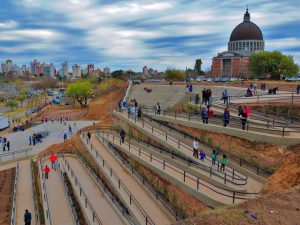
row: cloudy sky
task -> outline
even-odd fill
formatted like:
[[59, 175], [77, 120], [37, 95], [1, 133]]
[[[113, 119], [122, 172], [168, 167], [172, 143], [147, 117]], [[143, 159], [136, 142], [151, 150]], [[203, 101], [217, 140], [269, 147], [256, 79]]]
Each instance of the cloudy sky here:
[[218, 52], [226, 50], [228, 40], [231, 32], [236, 25], [242, 21], [246, 6], [248, 3], [252, 21], [262, 28], [267, 50], [279, 50], [294, 56], [298, 65], [300, 61], [300, 1], [292, 0], [249, 0], [248, 2], [239, 0], [140, 0], [136, 1], [100, 0], [1, 0], [0, 15], [0, 62], [11, 57], [16, 64], [27, 64], [35, 58], [42, 62], [53, 62], [60, 67], [62, 62], [66, 60], [71, 64], [76, 63], [82, 65], [92, 63], [101, 68], [108, 66], [114, 69], [133, 69], [139, 71], [145, 65], [162, 70], [168, 67], [183, 69], [187, 67], [193, 67], [195, 58], [201, 58], [204, 62], [203, 69], [210, 68], [211, 60]]

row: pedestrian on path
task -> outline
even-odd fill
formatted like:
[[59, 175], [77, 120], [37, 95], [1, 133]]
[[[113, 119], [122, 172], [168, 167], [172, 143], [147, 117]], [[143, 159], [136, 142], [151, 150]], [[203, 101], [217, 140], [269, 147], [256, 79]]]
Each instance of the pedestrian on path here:
[[224, 121], [224, 127], [225, 127], [229, 124], [230, 118], [230, 114], [229, 109], [227, 106], [224, 111], [223, 117]]
[[126, 134], [124, 130], [122, 129], [121, 129], [120, 133], [120, 137], [123, 144], [124, 143]]
[[161, 105], [160, 107], [159, 101], [156, 105], [156, 114], [159, 115], [160, 115], [161, 109]]
[[197, 137], [195, 140], [194, 138], [193, 145], [193, 157], [197, 159], [198, 158], [198, 154], [199, 144]]
[[64, 142], [68, 141], [67, 140], [67, 133], [65, 131], [64, 136]]
[[226, 155], [223, 155], [223, 157], [221, 161], [221, 166], [220, 171], [221, 171], [225, 172], [225, 168], [227, 164], [228, 160]]
[[30, 134], [29, 139], [29, 144], [31, 147], [32, 143], [32, 136]]
[[247, 121], [247, 115], [245, 111], [243, 109], [242, 112], [240, 114], [240, 118], [242, 125], [242, 130], [245, 130], [245, 128]]
[[10, 151], [10, 141], [7, 141], [6, 145], [7, 147], [7, 151]]
[[89, 141], [91, 138], [91, 133], [88, 131], [87, 136]]
[[120, 99], [118, 103], [118, 106], [119, 112], [122, 112], [122, 100]]
[[31, 214], [28, 210], [27, 208], [25, 211], [24, 217], [24, 221], [25, 225], [31, 225], [31, 219], [32, 221]]
[[212, 161], [212, 165], [215, 165], [216, 163], [217, 158], [217, 154], [215, 150], [213, 150], [213, 152], [211, 154]]
[[69, 125], [69, 132], [71, 136], [72, 134], [72, 128], [70, 124]]
[[7, 151], [6, 150], [6, 144], [3, 140], [2, 144], [3, 152]]
[[56, 166], [57, 156], [53, 153], [52, 152], [50, 156], [51, 168], [55, 170], [56, 170]]
[[206, 155], [203, 150], [200, 150], [200, 159], [203, 163], [204, 161], [204, 160], [206, 157]]
[[204, 108], [203, 109], [201, 113], [202, 121], [202, 122], [208, 124], [208, 108], [206, 107]]
[[138, 116], [138, 122], [140, 120], [142, 116], [142, 111], [140, 106], [138, 109], [138, 114], [137, 112]]
[[197, 95], [196, 93], [195, 100], [195, 104], [198, 105], [199, 103], [199, 99], [200, 101], [199, 97], [198, 93]]
[[227, 90], [225, 90], [222, 94], [222, 98], [224, 102], [224, 104], [228, 105], [228, 98], [229, 94]]
[[45, 179], [48, 179], [50, 170], [50, 168], [48, 168], [47, 164], [44, 169]]

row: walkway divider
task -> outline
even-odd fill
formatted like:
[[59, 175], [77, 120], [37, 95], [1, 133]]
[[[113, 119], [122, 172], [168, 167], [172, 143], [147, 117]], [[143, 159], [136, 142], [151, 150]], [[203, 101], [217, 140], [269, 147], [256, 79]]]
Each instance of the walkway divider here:
[[[233, 191], [228, 189], [222, 188], [216, 185], [204, 180], [196, 175], [192, 173], [180, 168], [172, 163], [166, 161], [157, 156], [155, 156], [140, 148], [136, 147], [130, 143], [122, 143], [120, 138], [116, 137], [112, 140], [113, 135], [108, 133], [107, 131], [103, 131], [103, 132], [98, 134], [99, 140], [103, 143], [106, 141], [113, 143], [116, 146], [120, 146], [124, 145], [130, 150], [128, 151], [133, 151], [138, 152], [139, 155], [143, 155], [147, 157], [150, 163], [155, 162], [160, 163], [163, 171], [167, 168], [171, 170], [182, 177], [182, 181], [184, 184], [188, 178], [193, 184], [193, 188], [198, 191], [201, 191], [201, 187], [204, 187], [210, 190], [219, 195], [232, 199], [232, 203], [235, 203], [235, 199], [246, 200], [256, 198], [260, 193], [254, 193], [237, 191]], [[245, 196], [251, 196], [246, 198]]]
[[16, 201], [18, 185], [19, 168], [19, 163], [17, 163], [15, 174], [14, 190], [13, 197], [12, 215], [11, 218], [11, 225], [15, 225], [16, 223]]
[[35, 180], [33, 179], [38, 179], [34, 177], [33, 166], [33, 162], [31, 158], [31, 174], [32, 172], [31, 181], [33, 189], [33, 194], [34, 206], [35, 216], [37, 224], [40, 224], [41, 223], [39, 215], [39, 207], [37, 202], [37, 198], [40, 196], [36, 196], [37, 191], [35, 187]]

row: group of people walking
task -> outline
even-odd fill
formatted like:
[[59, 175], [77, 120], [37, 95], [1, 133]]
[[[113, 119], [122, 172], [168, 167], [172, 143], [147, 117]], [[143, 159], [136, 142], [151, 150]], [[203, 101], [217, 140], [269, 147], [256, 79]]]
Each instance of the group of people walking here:
[[205, 87], [202, 91], [202, 104], [209, 105], [211, 103], [212, 93], [211, 89], [206, 89]]
[[[201, 148], [199, 151], [199, 139], [197, 138], [196, 137], [193, 141], [193, 157], [196, 159], [200, 159], [203, 163], [206, 158], [206, 154]], [[225, 168], [228, 162], [227, 156], [224, 153], [223, 157], [220, 162], [220, 164], [221, 162], [220, 171], [224, 172], [225, 170]], [[212, 166], [216, 165], [217, 159], [217, 153], [214, 149], [211, 154], [211, 162]]]

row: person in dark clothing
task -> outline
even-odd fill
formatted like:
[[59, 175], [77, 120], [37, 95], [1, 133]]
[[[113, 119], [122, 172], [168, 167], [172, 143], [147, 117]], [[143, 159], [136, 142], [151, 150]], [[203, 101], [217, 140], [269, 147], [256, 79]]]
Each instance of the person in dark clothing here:
[[122, 110], [122, 100], [120, 99], [118, 103], [118, 108], [120, 113]]
[[209, 124], [208, 123], [208, 108], [206, 107], [202, 110], [201, 115], [203, 123]]
[[137, 112], [138, 118], [138, 120], [140, 120], [142, 116], [142, 111], [140, 106], [138, 109], [138, 114]]
[[24, 217], [24, 221], [25, 225], [31, 225], [31, 219], [32, 221], [31, 214], [28, 210], [27, 208], [25, 211]]
[[157, 103], [156, 108], [156, 114], [159, 115], [160, 115], [161, 111], [161, 107], [159, 103]]
[[30, 134], [29, 139], [29, 145], [33, 144], [32, 143], [32, 136]]
[[6, 147], [7, 145], [7, 151], [10, 151], [10, 141], [7, 141]]
[[89, 140], [91, 139], [91, 135], [89, 131], [88, 130], [87, 136]]
[[64, 142], [68, 141], [67, 140], [67, 133], [64, 133]]
[[228, 106], [228, 95], [229, 95], [227, 90], [226, 90], [222, 93], [222, 97], [225, 105], [226, 103]]
[[238, 108], [238, 116], [240, 116], [243, 110], [243, 107], [240, 105]]
[[300, 94], [300, 84], [298, 84], [297, 87], [297, 94]]
[[225, 127], [229, 124], [230, 118], [230, 114], [229, 109], [227, 106], [224, 111], [224, 127]]
[[242, 112], [240, 114], [240, 118], [242, 125], [242, 129], [245, 130], [245, 128], [247, 121], [247, 115], [245, 111], [243, 109]]
[[122, 129], [121, 128], [120, 135], [122, 143], [124, 143], [125, 139], [125, 135], [126, 135], [125, 131]]
[[195, 104], [198, 105], [199, 103], [199, 96], [200, 95], [196, 94], [195, 99]]
[[206, 106], [207, 102], [207, 96], [208, 98], [207, 94], [208, 94], [206, 89], [205, 87], [202, 91], [202, 105], [204, 103]]

